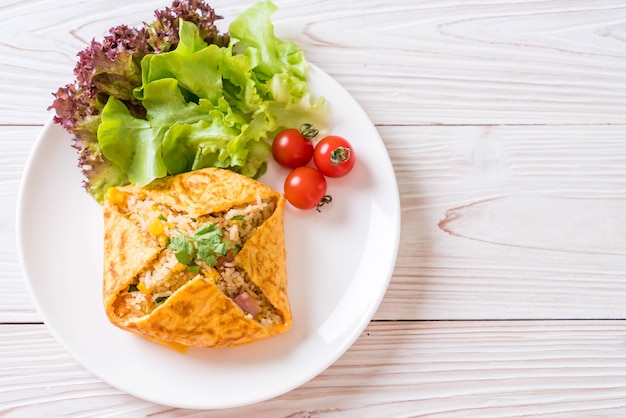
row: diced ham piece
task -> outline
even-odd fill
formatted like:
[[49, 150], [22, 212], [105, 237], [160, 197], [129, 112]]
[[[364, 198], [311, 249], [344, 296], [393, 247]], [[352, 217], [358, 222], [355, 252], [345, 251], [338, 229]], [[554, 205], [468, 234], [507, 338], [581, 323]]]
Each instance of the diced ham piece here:
[[261, 307], [251, 298], [247, 292], [244, 292], [233, 299], [237, 304], [244, 312], [249, 313], [254, 316], [261, 312]]
[[231, 256], [222, 256], [217, 258], [216, 269], [221, 272], [225, 269], [225, 264], [234, 262], [234, 258]]

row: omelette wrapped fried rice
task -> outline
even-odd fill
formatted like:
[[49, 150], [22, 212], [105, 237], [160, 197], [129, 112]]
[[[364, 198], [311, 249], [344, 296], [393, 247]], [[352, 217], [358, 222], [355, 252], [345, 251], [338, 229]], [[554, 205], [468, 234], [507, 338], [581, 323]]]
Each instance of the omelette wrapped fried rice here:
[[291, 325], [291, 313], [287, 291], [286, 255], [283, 229], [284, 195], [252, 179], [221, 168], [208, 168], [157, 180], [142, 189], [132, 185], [110, 189], [104, 203], [105, 246], [104, 263], [104, 303], [107, 316], [114, 325], [153, 340], [189, 346], [220, 347], [244, 344], [285, 332]]

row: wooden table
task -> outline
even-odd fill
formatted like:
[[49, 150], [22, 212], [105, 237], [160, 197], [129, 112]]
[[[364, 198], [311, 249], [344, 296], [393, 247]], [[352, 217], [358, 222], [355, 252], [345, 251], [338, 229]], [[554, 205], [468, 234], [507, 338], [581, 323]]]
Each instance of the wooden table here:
[[[153, 10], [167, 5], [164, 1], [1, 0], [0, 13], [0, 414], [23, 417], [104, 415], [157, 416], [386, 416], [549, 416], [614, 417], [626, 415], [626, 7], [622, 1], [429, 1], [319, 0], [277, 1], [280, 10], [274, 17], [278, 35], [298, 42], [309, 59], [341, 83], [366, 110], [383, 138], [394, 165], [402, 200], [402, 234], [397, 264], [387, 294], [373, 320], [351, 349], [325, 372], [297, 389], [261, 404], [224, 411], [182, 411], [150, 403], [117, 391], [78, 364], [47, 331], [27, 291], [17, 258], [15, 232], [17, 193], [25, 162], [39, 132], [50, 115], [51, 92], [71, 81], [76, 52], [115, 24], [151, 20]], [[222, 15], [233, 17], [252, 2], [214, 0], [211, 4]]]

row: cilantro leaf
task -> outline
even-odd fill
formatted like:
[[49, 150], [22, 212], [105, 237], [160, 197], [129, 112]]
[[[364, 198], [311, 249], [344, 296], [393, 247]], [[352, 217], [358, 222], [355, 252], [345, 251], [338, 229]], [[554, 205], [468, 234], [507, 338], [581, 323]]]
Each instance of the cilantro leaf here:
[[[189, 236], [179, 231], [181, 235], [171, 238], [168, 247], [173, 250], [178, 261], [189, 266], [193, 265], [195, 259], [201, 260], [207, 264], [213, 266], [217, 265], [217, 257], [222, 256], [226, 254], [228, 243], [222, 241], [223, 235], [221, 229], [214, 224], [209, 224], [201, 227], [196, 230], [193, 236]], [[188, 271], [194, 271], [193, 269]]]
[[223, 233], [214, 223], [200, 227], [193, 235], [198, 247], [197, 258], [214, 267], [217, 263], [217, 255], [225, 255], [226, 251], [226, 243], [222, 242]]
[[180, 236], [172, 237], [168, 245], [173, 251], [177, 259], [180, 263], [188, 265], [191, 264], [196, 256], [196, 249], [194, 245], [186, 235], [182, 235]]
[[237, 244], [232, 248], [231, 248], [230, 252], [233, 256], [237, 254], [242, 248], [243, 247], [239, 244]]
[[197, 229], [195, 233], [194, 232], [194, 237], [196, 240], [201, 239], [212, 239], [212, 237], [217, 235], [218, 239], [221, 239], [222, 233], [220, 229], [214, 224], [207, 224]]

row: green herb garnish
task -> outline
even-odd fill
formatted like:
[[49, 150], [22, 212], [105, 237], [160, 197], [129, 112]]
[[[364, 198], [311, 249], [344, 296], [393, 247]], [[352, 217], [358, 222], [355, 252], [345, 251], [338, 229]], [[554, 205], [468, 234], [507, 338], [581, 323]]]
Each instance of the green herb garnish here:
[[227, 247], [226, 243], [222, 242], [223, 235], [221, 229], [214, 224], [210, 224], [202, 227], [197, 230], [194, 235], [198, 248], [197, 258], [214, 267], [217, 263], [217, 255], [225, 255]]
[[167, 299], [169, 298], [166, 296], [160, 296], [162, 297], [157, 297], [155, 300], [156, 303], [159, 304], [163, 302]]
[[133, 284], [129, 285], [128, 293], [129, 292], [133, 292], [138, 291], [137, 285]]
[[209, 224], [203, 226], [196, 230], [192, 236], [187, 235], [178, 230], [181, 236], [172, 237], [168, 246], [173, 250], [178, 261], [189, 266], [192, 265], [195, 259], [201, 260], [207, 264], [213, 266], [217, 265], [217, 255], [225, 255], [227, 247], [227, 243], [222, 242], [223, 232], [214, 224]]
[[163, 214], [159, 214], [158, 219], [162, 220], [163, 221], [167, 221], [167, 219]]
[[171, 237], [168, 247], [174, 251], [176, 259], [183, 264], [190, 265], [193, 261], [196, 255], [196, 249], [192, 241], [191, 242], [192, 238], [186, 235], [181, 233], [182, 235], [174, 237]]
[[245, 219], [245, 216], [243, 215], [238, 215], [234, 216], [230, 219], [236, 221], [240, 221]]
[[232, 249], [231, 247], [230, 252], [232, 255], [236, 255], [242, 248], [243, 247], [239, 244], [236, 244]]

